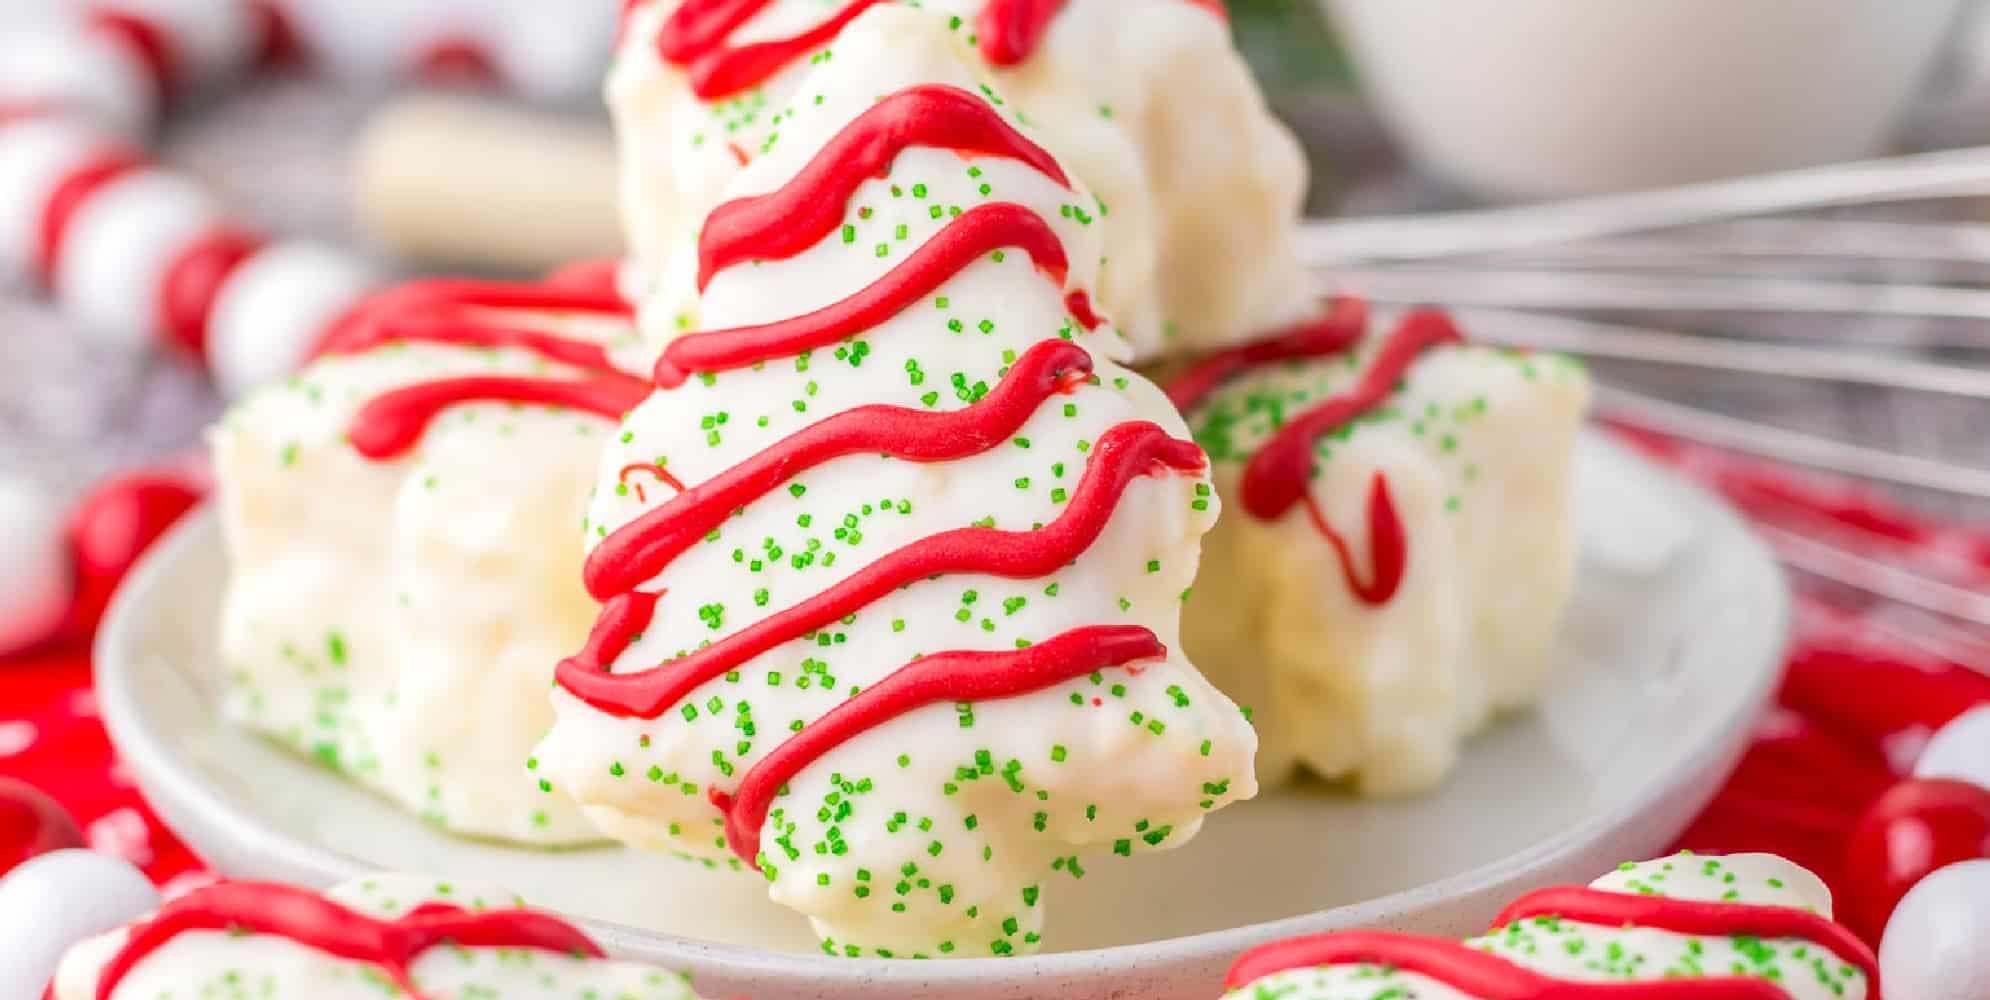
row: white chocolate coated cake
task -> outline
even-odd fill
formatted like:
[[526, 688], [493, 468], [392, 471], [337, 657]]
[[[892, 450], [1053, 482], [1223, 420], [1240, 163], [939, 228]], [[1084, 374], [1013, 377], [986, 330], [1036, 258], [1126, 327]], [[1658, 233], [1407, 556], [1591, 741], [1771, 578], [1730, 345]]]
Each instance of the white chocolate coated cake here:
[[1190, 653], [1220, 687], [1251, 710], [1261, 739], [1257, 768], [1262, 781], [1279, 782], [1301, 768], [1378, 795], [1425, 790], [1437, 784], [1456, 762], [1464, 740], [1498, 711], [1530, 704], [1540, 692], [1552, 642], [1573, 583], [1576, 541], [1569, 505], [1572, 450], [1589, 396], [1585, 372], [1566, 357], [1476, 346], [1442, 314], [1421, 310], [1372, 322], [1358, 300], [1336, 300], [1322, 317], [1293, 331], [1210, 359], [1169, 384], [1212, 465], [1226, 513], [1205, 545], [1204, 573], [1187, 608], [1183, 629]]
[[1240, 711], [1189, 665], [1176, 638], [1180, 609], [1217, 507], [1201, 451], [1160, 389], [1120, 365], [1130, 347], [1088, 304], [1100, 248], [1097, 226], [1067, 210], [1091, 197], [990, 83], [944, 15], [885, 4], [855, 20], [781, 110], [781, 140], [735, 177], [696, 245], [706, 287], [657, 365], [658, 391], [629, 415], [608, 451], [589, 521], [588, 588], [606, 606], [586, 649], [559, 669], [558, 722], [538, 753], [538, 770], [617, 838], [712, 864], [759, 868], [775, 900], [809, 916], [829, 953], [886, 957], [1011, 955], [1037, 949], [1045, 906], [1097, 856], [1166, 849], [1192, 838], [1206, 814], [1255, 792], [1250, 763], [1256, 740]]
[[584, 636], [593, 606], [580, 585], [580, 525], [597, 459], [619, 415], [645, 392], [645, 382], [606, 365], [605, 349], [634, 337], [627, 307], [604, 293], [464, 282], [423, 282], [370, 299], [336, 324], [321, 355], [295, 376], [256, 391], [231, 410], [211, 434], [221, 519], [231, 564], [221, 623], [225, 715], [380, 791], [430, 823], [455, 832], [539, 844], [570, 844], [597, 838], [572, 802], [541, 792], [525, 761], [553, 718], [547, 692], [555, 662]]
[[[1016, 112], [1091, 191], [1076, 210], [1102, 233], [1096, 294], [1142, 358], [1206, 350], [1291, 321], [1306, 310], [1310, 293], [1292, 245], [1307, 176], [1297, 141], [1268, 111], [1248, 68], [1232, 46], [1222, 4], [1211, 0], [928, 0], [919, 6], [940, 16]], [[621, 150], [624, 224], [640, 284], [665, 282], [671, 259], [742, 169], [788, 138], [786, 114], [815, 63], [837, 57], [832, 42], [841, 26], [876, 0], [655, 0], [633, 7], [607, 88]], [[645, 329], [654, 337], [668, 336], [673, 316], [645, 315]]]

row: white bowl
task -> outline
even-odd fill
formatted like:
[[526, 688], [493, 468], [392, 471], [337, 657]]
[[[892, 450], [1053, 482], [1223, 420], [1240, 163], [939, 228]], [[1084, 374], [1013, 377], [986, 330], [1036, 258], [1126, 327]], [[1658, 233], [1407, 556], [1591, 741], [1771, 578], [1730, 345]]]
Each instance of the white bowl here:
[[1022, 959], [925, 962], [825, 959], [798, 918], [768, 902], [759, 880], [611, 847], [550, 853], [449, 838], [310, 763], [218, 722], [214, 708], [216, 606], [226, 567], [214, 516], [196, 516], [159, 547], [126, 585], [99, 636], [96, 658], [100, 707], [126, 763], [164, 819], [221, 873], [323, 886], [368, 870], [397, 869], [500, 880], [538, 903], [577, 917], [612, 952], [692, 972], [706, 994], [788, 1000], [879, 998], [1210, 1000], [1232, 958], [1252, 945], [1295, 934], [1364, 925], [1455, 935], [1478, 930], [1513, 895], [1549, 882], [1586, 881], [1618, 861], [1660, 853], [1705, 803], [1734, 762], [1778, 674], [1788, 609], [1783, 581], [1768, 554], [1726, 507], [1616, 445], [1589, 436], [1580, 447], [1575, 480], [1585, 555], [1570, 621], [1555, 653], [1553, 689], [1539, 709], [1504, 721], [1477, 741], [1441, 791], [1405, 801], [1360, 801], [1314, 788], [1276, 794], [1221, 812], [1188, 847], [1130, 860], [1103, 859], [1080, 881], [1049, 885], [1049, 943], [1070, 950]]
[[1328, 8], [1354, 59], [1364, 91], [1417, 161], [1435, 173], [1495, 197], [1541, 198], [1646, 188], [1863, 158], [1877, 154], [1933, 64], [1957, 19], [1959, 0], [1807, 0], [1795, 3], [1712, 0], [1633, 2], [1581, 0], [1327, 0]]

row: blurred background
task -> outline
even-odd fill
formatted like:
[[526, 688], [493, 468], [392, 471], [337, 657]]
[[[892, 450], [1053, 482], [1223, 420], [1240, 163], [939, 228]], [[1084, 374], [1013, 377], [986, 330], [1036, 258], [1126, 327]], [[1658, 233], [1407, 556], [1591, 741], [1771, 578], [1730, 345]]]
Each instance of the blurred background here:
[[[1531, 233], [1530, 214], [1464, 218], [1435, 231], [1403, 216], [1589, 196], [1990, 143], [1990, 5], [1970, 0], [1823, 0], [1794, 6], [1687, 0], [1637, 6], [1565, 0], [1230, 0], [1236, 39], [1314, 162], [1309, 212], [1324, 223], [1311, 246], [1324, 288], [1467, 307], [1521, 307], [1577, 324], [1483, 322], [1494, 335], [1585, 352], [1616, 394], [1603, 413], [1729, 450], [1865, 475], [1879, 494], [1968, 523], [1990, 514], [1990, 437], [1982, 434], [1990, 384], [1981, 367], [1990, 343], [1990, 153], [1830, 181], [1823, 204], [1807, 203], [1803, 186], [1762, 188], [1775, 212], [1736, 223], [1719, 195], [1631, 212], [1604, 203], [1605, 236], [1576, 240]], [[615, 30], [616, 0], [552, 4], [539, 0], [277, 0], [299, 56], [233, 84], [182, 95], [154, 122], [135, 125], [160, 161], [195, 176], [250, 225], [339, 247], [389, 276], [435, 270], [532, 273], [561, 260], [615, 252], [611, 146], [597, 91]], [[222, 403], [200, 366], [181, 355], [101, 340], [23, 281], [0, 290], [0, 465], [68, 498], [105, 473], [187, 451]], [[1949, 590], [1927, 599], [1989, 625], [1988, 554], [1921, 567]], [[0, 0], [0, 27], [15, 48], [80, 6], [71, 0]], [[20, 72], [0, 55], [0, 95]], [[1797, 354], [1749, 354], [1762, 344]]]

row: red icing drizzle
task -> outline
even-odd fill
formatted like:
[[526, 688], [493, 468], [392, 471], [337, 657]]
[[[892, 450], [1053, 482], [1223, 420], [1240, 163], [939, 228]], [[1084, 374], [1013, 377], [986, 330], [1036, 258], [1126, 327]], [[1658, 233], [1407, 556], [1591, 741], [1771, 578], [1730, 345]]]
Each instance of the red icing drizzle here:
[[830, 43], [851, 20], [881, 0], [850, 0], [832, 16], [800, 34], [767, 41], [733, 45], [727, 41], [732, 32], [766, 6], [770, 0], [685, 0], [665, 21], [656, 41], [659, 54], [666, 62], [685, 68], [693, 93], [704, 100], [715, 100], [755, 87], [797, 59]]
[[893, 159], [910, 146], [944, 148], [968, 158], [982, 156], [1019, 160], [1068, 189], [1071, 183], [1051, 155], [1011, 126], [989, 102], [956, 87], [923, 84], [900, 91], [868, 108], [826, 144], [793, 179], [773, 193], [726, 202], [710, 215], [701, 232], [699, 286], [701, 291], [718, 271], [752, 259], [789, 259], [814, 245], [837, 228], [857, 188], [868, 178], [886, 176]]
[[161, 282], [157, 307], [159, 325], [169, 340], [196, 355], [204, 355], [208, 336], [208, 325], [215, 299], [228, 277], [263, 245], [258, 239], [224, 224], [195, 239], [170, 262]]
[[[989, 63], [996, 66], [1013, 66], [1028, 60], [1038, 47], [1056, 16], [1065, 6], [1066, 0], [989, 0], [976, 22], [979, 50]], [[1220, 19], [1227, 21], [1227, 9], [1222, 0], [1187, 0], [1191, 4], [1208, 10]]]
[[[1352, 964], [1385, 965], [1434, 979], [1484, 1000], [1787, 1000], [1789, 994], [1768, 979], [1735, 977], [1673, 978], [1635, 982], [1608, 981], [1584, 982], [1552, 978], [1455, 941], [1376, 931], [1334, 932], [1275, 943], [1249, 951], [1233, 965], [1226, 979], [1226, 989], [1239, 989], [1268, 976], [1295, 969]], [[1843, 927], [1817, 915], [1792, 908], [1681, 900], [1572, 887], [1545, 889], [1517, 900], [1494, 922], [1494, 929], [1534, 917], [1549, 916], [1605, 927], [1643, 927], [1701, 936], [1743, 936], [1804, 939], [1824, 947], [1865, 976], [1870, 1000], [1880, 1000], [1877, 966], [1870, 950]]]
[[[1355, 565], [1351, 546], [1328, 522], [1309, 491], [1315, 441], [1378, 407], [1393, 393], [1409, 366], [1427, 350], [1441, 345], [1463, 343], [1463, 337], [1445, 313], [1420, 308], [1405, 315], [1354, 386], [1290, 419], [1259, 448], [1245, 467], [1241, 492], [1242, 507], [1260, 520], [1275, 520], [1303, 500], [1309, 517], [1334, 549], [1349, 587], [1361, 601], [1377, 606], [1391, 600], [1407, 570], [1408, 540], [1384, 475], [1375, 474], [1366, 504], [1373, 569], [1365, 583]], [[1191, 369], [1167, 387], [1170, 398], [1183, 409], [1195, 406], [1227, 380], [1260, 365], [1343, 353], [1357, 342], [1366, 324], [1366, 307], [1359, 299], [1335, 299], [1324, 317], [1280, 335], [1214, 355]]]
[[140, 155], [121, 148], [107, 148], [98, 152], [63, 177], [50, 192], [41, 209], [36, 232], [35, 264], [45, 284], [53, 286], [63, 244], [74, 215], [90, 198], [115, 181], [143, 168], [146, 164]]
[[1333, 528], [1310, 492], [1304, 497], [1308, 517], [1334, 550], [1349, 589], [1361, 600], [1372, 605], [1386, 604], [1398, 589], [1407, 567], [1408, 549], [1406, 533], [1390, 494], [1386, 475], [1378, 471], [1373, 476], [1366, 506], [1373, 571], [1369, 579], [1364, 582], [1357, 573], [1351, 548], [1342, 535]]
[[276, 884], [240, 882], [219, 884], [198, 890], [165, 904], [153, 917], [137, 925], [99, 977], [96, 1000], [111, 1000], [121, 982], [151, 955], [184, 933], [203, 931], [259, 934], [281, 937], [339, 959], [372, 964], [412, 1000], [425, 1000], [410, 976], [413, 965], [427, 950], [447, 943], [465, 947], [525, 949], [600, 959], [606, 956], [583, 932], [552, 916], [520, 909], [471, 912], [441, 903], [426, 904], [391, 922], [364, 915], [308, 891]]
[[629, 305], [589, 276], [559, 284], [510, 284], [447, 280], [418, 281], [380, 294], [355, 307], [333, 324], [318, 344], [318, 355], [358, 353], [401, 340], [480, 348], [516, 348], [583, 370], [578, 378], [487, 375], [440, 379], [388, 391], [366, 403], [355, 416], [347, 434], [355, 449], [368, 458], [382, 460], [398, 457], [413, 448], [434, 418], [450, 406], [477, 400], [565, 406], [616, 420], [648, 395], [648, 384], [613, 367], [603, 346], [524, 325], [510, 325], [492, 309], [579, 313], [616, 317], [633, 315]]
[[951, 461], [981, 453], [1011, 438], [1045, 400], [1091, 372], [1091, 357], [1081, 348], [1062, 340], [1041, 342], [1029, 349], [987, 395], [964, 409], [936, 412], [882, 404], [855, 408], [820, 420], [692, 489], [683, 489], [665, 505], [649, 510], [594, 548], [584, 568], [584, 583], [597, 600], [630, 591], [654, 576], [738, 509], [769, 493], [797, 475], [838, 457], [872, 452], [921, 463]]
[[[905, 260], [869, 286], [841, 300], [804, 315], [760, 325], [697, 333], [678, 338], [667, 347], [655, 368], [655, 384], [667, 390], [681, 385], [691, 374], [737, 369], [833, 344], [881, 324], [931, 292], [982, 255], [1006, 248], [1021, 248], [1053, 283], [1064, 284], [1068, 261], [1060, 239], [1036, 213], [1013, 203], [999, 202], [979, 206], [960, 215]], [[749, 257], [765, 256], [749, 249]]]
[[1135, 626], [1096, 626], [1073, 629], [1029, 648], [1009, 651], [951, 651], [916, 659], [836, 707], [780, 745], [748, 771], [734, 796], [712, 787], [709, 798], [725, 815], [726, 838], [737, 855], [750, 861], [759, 857], [761, 830], [772, 803], [784, 785], [815, 760], [853, 738], [909, 712], [934, 704], [1000, 699], [1031, 693], [1103, 668], [1165, 657], [1167, 648], [1147, 629]]
[[[734, 32], [766, 7], [771, 0], [686, 0], [666, 18], [655, 42], [659, 56], [667, 63], [686, 69], [694, 94], [703, 99], [714, 101], [758, 85], [797, 59], [830, 43], [850, 21], [880, 0], [851, 0], [825, 21], [800, 34], [776, 40], [733, 46], [727, 41]], [[974, 24], [980, 52], [994, 66], [1012, 66], [1026, 61], [1034, 52], [1066, 0], [989, 0]], [[1226, 21], [1228, 12], [1222, 0], [1186, 0]], [[624, 0], [624, 31], [630, 14], [643, 5], [641, 0]]]
[[[786, 642], [832, 624], [902, 587], [932, 576], [953, 573], [980, 573], [1018, 580], [1046, 576], [1074, 560], [1100, 535], [1130, 480], [1167, 469], [1187, 473], [1202, 470], [1206, 459], [1194, 444], [1169, 437], [1159, 426], [1145, 422], [1125, 422], [1110, 429], [1096, 441], [1083, 475], [1060, 517], [1032, 532], [969, 527], [942, 532], [893, 551], [826, 590], [738, 632], [657, 668], [621, 674], [604, 673], [611, 660], [593, 658], [608, 651], [621, 652], [649, 621], [640, 603], [624, 593], [611, 601], [582, 652], [558, 665], [557, 680], [568, 690], [603, 713], [622, 717], [657, 718], [701, 685]], [[654, 565], [645, 536], [660, 529], [656, 521], [627, 526], [609, 539], [618, 549], [603, 565], [590, 560], [589, 573], [597, 579], [637, 579], [635, 558]], [[768, 450], [778, 458], [788, 454], [786, 442]], [[872, 432], [888, 436], [894, 430], [888, 422]]]

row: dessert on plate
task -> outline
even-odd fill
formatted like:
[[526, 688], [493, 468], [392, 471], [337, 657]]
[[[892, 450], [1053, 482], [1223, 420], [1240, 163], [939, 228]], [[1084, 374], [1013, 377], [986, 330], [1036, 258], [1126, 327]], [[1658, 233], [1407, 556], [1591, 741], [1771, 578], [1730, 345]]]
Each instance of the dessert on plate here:
[[275, 1000], [375, 1000], [383, 996], [472, 998], [611, 997], [620, 1000], [697, 1000], [684, 975], [609, 958], [584, 932], [554, 917], [524, 908], [523, 900], [501, 890], [412, 875], [378, 875], [347, 883], [324, 894], [268, 883], [220, 883], [180, 896], [131, 926], [76, 944], [61, 961], [52, 991], [53, 1000], [151, 1000], [171, 996], [266, 997]]
[[1813, 873], [1775, 855], [1679, 856], [1623, 866], [1585, 887], [1550, 888], [1526, 895], [1505, 909], [1487, 933], [1462, 943], [1382, 931], [1335, 932], [1267, 945], [1241, 957], [1229, 973], [1227, 996], [1287, 1000], [1375, 1000], [1382, 997], [1440, 1000], [1604, 1000], [1617, 997], [1750, 1000], [1878, 1000], [1876, 959], [1858, 937], [1832, 919], [1831, 893]]
[[1589, 395], [1585, 373], [1569, 358], [1472, 345], [1446, 315], [1424, 308], [1371, 321], [1362, 301], [1338, 298], [1317, 318], [1274, 336], [1208, 357], [1167, 383], [1211, 463], [1226, 513], [1205, 543], [1202, 577], [1186, 607], [1183, 633], [1190, 653], [1220, 687], [1255, 713], [1260, 780], [1277, 783], [1301, 768], [1323, 777], [1351, 779], [1362, 793], [1400, 793], [1431, 788], [1455, 763], [1462, 742], [1495, 712], [1531, 703], [1540, 694], [1549, 648], [1571, 589], [1576, 543], [1568, 504], [1572, 451]]
[[647, 382], [614, 367], [608, 354], [634, 337], [629, 307], [604, 287], [426, 281], [385, 292], [350, 309], [325, 334], [317, 357], [293, 378], [258, 389], [231, 410], [211, 434], [221, 520], [232, 568], [220, 622], [225, 715], [384, 793], [435, 825], [460, 833], [551, 845], [598, 839], [571, 801], [541, 792], [524, 764], [553, 717], [546, 693], [555, 662], [585, 635], [594, 606], [578, 583], [581, 553], [577, 538], [597, 457], [620, 414], [646, 394]]
[[533, 761], [539, 777], [582, 803], [603, 832], [634, 844], [760, 871], [774, 900], [808, 916], [830, 954], [893, 957], [1011, 955], [1035, 950], [1048, 902], [1099, 853], [1130, 855], [1184, 843], [1212, 810], [1252, 795], [1254, 735], [1239, 709], [1195, 672], [1175, 641], [1181, 604], [1217, 509], [1205, 457], [1160, 389], [1122, 366], [1130, 347], [1089, 303], [1100, 247], [1097, 227], [1066, 207], [1090, 204], [1090, 193], [981, 73], [963, 35], [932, 11], [885, 5], [855, 18], [778, 114], [782, 139], [736, 174], [694, 246], [703, 291], [655, 366], [656, 392], [631, 412], [607, 448], [588, 524], [587, 587], [605, 605], [585, 647], [557, 671], [556, 723]]
[[[1103, 234], [1096, 289], [1099, 301], [1143, 359], [1171, 351], [1202, 350], [1290, 322], [1307, 309], [1310, 292], [1293, 244], [1306, 178], [1305, 162], [1293, 137], [1267, 110], [1250, 72], [1233, 47], [1221, 0], [927, 0], [918, 6], [940, 15], [1015, 113], [1091, 193], [1068, 211]], [[840, 57], [833, 44], [842, 28], [879, 0], [648, 0], [631, 5], [607, 91], [622, 151], [624, 219], [639, 285], [661, 281], [672, 255], [723, 196], [736, 173], [791, 139], [790, 113], [813, 99], [803, 83], [817, 65]], [[668, 335], [671, 313], [643, 324], [652, 335]]]

